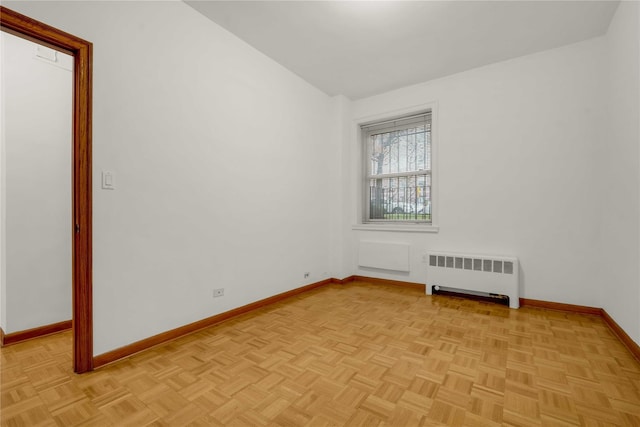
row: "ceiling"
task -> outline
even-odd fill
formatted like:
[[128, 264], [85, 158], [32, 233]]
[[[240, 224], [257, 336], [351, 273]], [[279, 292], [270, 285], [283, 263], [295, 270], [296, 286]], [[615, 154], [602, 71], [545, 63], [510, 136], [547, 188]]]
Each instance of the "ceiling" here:
[[266, 1], [231, 1], [185, 0], [190, 6], [329, 95], [342, 94], [354, 100], [496, 62], [576, 42], [604, 34], [618, 5], [618, 1]]

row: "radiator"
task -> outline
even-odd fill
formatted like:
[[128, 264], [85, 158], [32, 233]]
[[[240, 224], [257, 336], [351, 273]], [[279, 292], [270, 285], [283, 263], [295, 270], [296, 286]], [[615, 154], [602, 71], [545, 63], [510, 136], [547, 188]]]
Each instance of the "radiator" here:
[[431, 295], [435, 286], [448, 288], [471, 293], [484, 293], [509, 297], [509, 308], [519, 308], [519, 271], [518, 258], [512, 257], [436, 252], [429, 252], [428, 257], [426, 294]]

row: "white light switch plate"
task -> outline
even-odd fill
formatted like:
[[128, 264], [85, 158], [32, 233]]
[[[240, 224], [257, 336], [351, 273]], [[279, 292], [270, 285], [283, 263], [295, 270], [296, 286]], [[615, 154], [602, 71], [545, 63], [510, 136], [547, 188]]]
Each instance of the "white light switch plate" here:
[[102, 171], [102, 189], [113, 190], [115, 189], [115, 177], [113, 172], [111, 171]]

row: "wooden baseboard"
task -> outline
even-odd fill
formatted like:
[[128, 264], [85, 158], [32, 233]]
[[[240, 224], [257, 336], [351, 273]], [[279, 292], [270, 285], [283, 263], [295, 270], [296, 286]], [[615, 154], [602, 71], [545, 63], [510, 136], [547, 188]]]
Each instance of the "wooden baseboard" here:
[[28, 340], [64, 331], [68, 330], [72, 328], [72, 321], [70, 320], [59, 322], [30, 329], [6, 334], [0, 329], [0, 346], [6, 346], [22, 342]]
[[354, 276], [350, 276], [343, 279], [332, 278], [331, 281], [335, 284], [342, 284], [340, 285], [347, 284], [352, 281], [354, 280]]
[[520, 298], [520, 306], [525, 306], [541, 308], [559, 311], [569, 312], [583, 314], [597, 315], [601, 315], [602, 309], [594, 307], [577, 305], [554, 302], [539, 300], [532, 299]]
[[607, 324], [614, 334], [625, 346], [636, 359], [640, 363], [640, 347], [620, 326], [604, 309], [601, 309], [601, 315], [606, 324]]
[[328, 279], [314, 283], [279, 294], [273, 296], [253, 303], [188, 324], [153, 336], [133, 343], [97, 356], [93, 356], [93, 365], [94, 369], [108, 364], [156, 346], [222, 322], [229, 319], [258, 309], [278, 302], [291, 297], [329, 284], [334, 283], [334, 279]]
[[378, 285], [395, 286], [414, 289], [419, 290], [425, 292], [426, 285], [421, 283], [409, 282], [395, 280], [375, 278], [363, 276], [354, 275], [342, 280], [346, 283], [354, 281], [360, 281], [374, 284]]

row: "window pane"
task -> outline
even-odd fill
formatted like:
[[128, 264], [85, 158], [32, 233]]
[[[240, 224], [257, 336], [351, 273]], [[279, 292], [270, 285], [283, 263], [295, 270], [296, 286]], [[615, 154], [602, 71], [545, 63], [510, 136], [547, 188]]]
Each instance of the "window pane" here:
[[416, 155], [417, 159], [416, 170], [425, 170], [425, 151], [426, 147], [425, 142], [425, 133], [420, 133], [416, 135], [417, 152]]
[[398, 160], [399, 158], [398, 167], [399, 167], [398, 172], [407, 172], [407, 140], [405, 136], [399, 138], [398, 145]]
[[415, 132], [407, 136], [407, 171], [413, 171], [417, 170], [416, 167], [416, 137]]
[[431, 191], [429, 175], [416, 175], [418, 176], [397, 177], [369, 180], [370, 214], [370, 219], [405, 220], [430, 221], [431, 217]]
[[[382, 124], [377, 127], [378, 132], [370, 135], [367, 141], [369, 173], [367, 193], [369, 200], [369, 219], [385, 221], [414, 221], [431, 222], [431, 146], [430, 123], [423, 124], [414, 122], [404, 128], [397, 128], [394, 121], [386, 132]], [[424, 120], [429, 120], [428, 115]]]
[[382, 134], [381, 137], [382, 169], [382, 173], [390, 173], [390, 146], [392, 142], [390, 134]]
[[371, 143], [369, 147], [369, 154], [371, 163], [370, 168], [371, 173], [377, 174], [381, 164], [378, 157], [380, 150], [381, 145], [380, 144], [380, 135], [372, 135], [370, 138]]
[[371, 159], [370, 172], [373, 175], [401, 173], [406, 172], [413, 172], [421, 170], [430, 170], [431, 165], [430, 152], [430, 132], [425, 130], [424, 125], [406, 130], [401, 130], [381, 133], [371, 136], [370, 145]]
[[426, 139], [425, 150], [425, 169], [427, 170], [431, 170], [431, 133], [429, 132], [425, 134], [423, 134], [425, 139]]
[[389, 160], [390, 158], [389, 165], [389, 173], [398, 173], [398, 162], [399, 158], [398, 153], [398, 139], [397, 134], [393, 133], [389, 133]]

